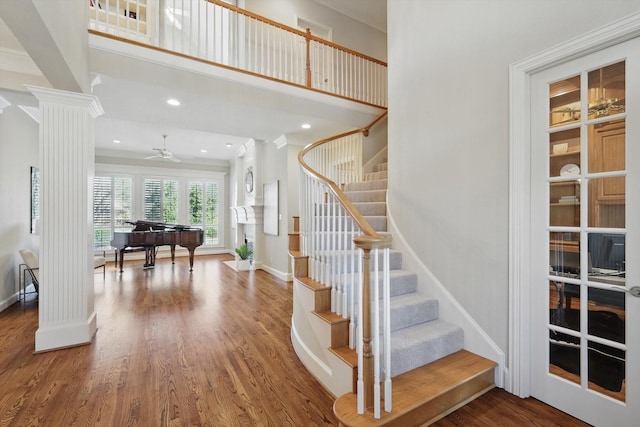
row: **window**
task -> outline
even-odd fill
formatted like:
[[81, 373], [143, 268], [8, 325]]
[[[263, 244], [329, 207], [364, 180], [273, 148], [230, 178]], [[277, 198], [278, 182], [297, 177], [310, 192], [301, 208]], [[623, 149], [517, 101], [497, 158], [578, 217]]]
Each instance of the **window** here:
[[157, 178], [148, 178], [144, 180], [144, 219], [148, 221], [161, 222], [173, 224], [178, 223], [178, 181], [174, 180], [168, 180]]
[[93, 214], [94, 232], [94, 247], [106, 246], [110, 245], [114, 231], [124, 231], [128, 229], [126, 222], [132, 220], [132, 178], [128, 177], [100, 176], [94, 177], [94, 210]]
[[139, 173], [131, 174], [129, 168], [112, 165], [98, 165], [94, 183], [94, 247], [109, 246], [115, 232], [126, 232], [132, 229], [130, 222], [141, 220], [193, 226], [201, 228], [205, 231], [204, 245], [213, 246], [221, 246], [224, 242], [224, 228], [219, 228], [219, 224], [224, 224], [224, 174], [215, 172], [171, 171], [173, 175], [163, 175], [164, 170], [148, 168], [142, 168]]
[[218, 184], [215, 182], [197, 182], [193, 181], [189, 183], [189, 225], [194, 226], [199, 226], [205, 230], [205, 244], [213, 245], [218, 243], [218, 213], [219, 209], [218, 200]]

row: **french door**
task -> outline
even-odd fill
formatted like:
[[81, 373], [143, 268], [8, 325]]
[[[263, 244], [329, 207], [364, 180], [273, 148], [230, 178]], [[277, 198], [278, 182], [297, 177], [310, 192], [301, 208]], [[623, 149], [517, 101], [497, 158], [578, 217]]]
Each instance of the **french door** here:
[[531, 77], [531, 224], [532, 228], [531, 357], [531, 395], [595, 426], [633, 426], [640, 421], [640, 298], [636, 298], [640, 284], [640, 39], [634, 39], [535, 74]]

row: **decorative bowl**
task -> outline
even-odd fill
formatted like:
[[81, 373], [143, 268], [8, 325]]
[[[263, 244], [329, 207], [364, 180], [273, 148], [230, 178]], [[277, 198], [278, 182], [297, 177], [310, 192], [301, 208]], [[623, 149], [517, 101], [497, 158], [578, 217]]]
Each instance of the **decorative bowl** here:
[[567, 152], [568, 148], [568, 143], [561, 143], [553, 145], [553, 146], [552, 150], [553, 154], [563, 154]]

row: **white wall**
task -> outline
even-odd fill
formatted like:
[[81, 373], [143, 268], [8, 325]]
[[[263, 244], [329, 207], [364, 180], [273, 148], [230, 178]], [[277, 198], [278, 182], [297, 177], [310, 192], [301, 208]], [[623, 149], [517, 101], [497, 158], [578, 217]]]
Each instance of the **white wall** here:
[[640, 1], [560, 0], [551, 1], [523, 0], [502, 1], [498, 0], [395, 0], [388, 5], [389, 97], [389, 208], [402, 233], [421, 259], [504, 351], [508, 349], [508, 159], [509, 113], [508, 104], [509, 64], [589, 31], [640, 9]]
[[0, 311], [13, 301], [12, 297], [16, 294], [18, 287], [18, 264], [22, 262], [18, 251], [24, 247], [38, 251], [38, 237], [30, 234], [30, 166], [38, 166], [39, 141], [38, 136], [38, 125], [16, 106], [13, 105], [4, 109], [0, 115]]
[[244, 0], [244, 8], [260, 15], [295, 28], [299, 17], [320, 25], [333, 29], [333, 42], [365, 54], [374, 58], [385, 61], [387, 57], [386, 48], [386, 34], [376, 29], [339, 13], [316, 2], [311, 0]]
[[288, 163], [287, 150], [286, 146], [279, 149], [272, 143], [266, 143], [264, 148], [264, 163], [262, 167], [263, 180], [263, 184], [271, 183], [277, 180], [279, 188], [278, 204], [278, 208], [280, 216], [278, 223], [278, 236], [264, 234], [265, 254], [263, 258], [263, 263], [267, 266], [283, 274], [290, 274], [290, 269], [288, 253], [288, 241], [287, 218], [289, 218], [287, 197], [288, 179]]

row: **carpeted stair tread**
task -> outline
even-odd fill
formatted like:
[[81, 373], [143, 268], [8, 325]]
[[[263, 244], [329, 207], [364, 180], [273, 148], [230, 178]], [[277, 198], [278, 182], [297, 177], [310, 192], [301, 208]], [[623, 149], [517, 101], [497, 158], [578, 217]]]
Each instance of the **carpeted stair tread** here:
[[386, 189], [381, 189], [379, 190], [369, 190], [353, 191], [349, 191], [345, 192], [345, 196], [352, 202], [386, 202]]
[[464, 344], [464, 336], [462, 328], [440, 319], [435, 320], [392, 332], [391, 337], [391, 376], [394, 377], [401, 374], [439, 359], [462, 349]]
[[385, 170], [381, 171], [368, 173], [364, 175], [364, 181], [385, 180], [388, 178], [388, 172]]
[[[415, 294], [417, 287], [417, 275], [413, 272], [399, 269], [397, 270], [390, 270], [389, 274], [390, 284], [390, 295], [392, 298], [399, 295], [410, 294]], [[338, 281], [342, 284], [348, 284], [353, 283], [352, 277], [354, 273], [344, 273], [338, 276]], [[381, 273], [378, 278], [379, 292], [379, 297], [382, 298], [383, 294], [382, 290], [383, 276]], [[374, 277], [371, 277], [373, 282]], [[355, 273], [355, 274], [359, 275], [359, 273]]]
[[[327, 257], [333, 265], [335, 260], [336, 269], [341, 272], [346, 273], [351, 272], [351, 255], [355, 256], [353, 265], [356, 265], [356, 271], [358, 271], [357, 266], [357, 256], [360, 250], [359, 249], [347, 250], [337, 251], [333, 250], [329, 251], [317, 251], [318, 256], [322, 258]], [[390, 270], [398, 270], [402, 268], [402, 251], [392, 250], [389, 251], [389, 264]], [[378, 270], [383, 270], [383, 252], [379, 250], [378, 257]], [[370, 269], [374, 271], [375, 265], [375, 260], [372, 253], [370, 261]], [[317, 234], [320, 236], [326, 235], [326, 232]], [[331, 234], [335, 233], [329, 232]]]
[[438, 300], [421, 293], [408, 293], [410, 294], [399, 295], [392, 298], [390, 307], [391, 315], [391, 330], [394, 331], [409, 327], [418, 324], [432, 321], [438, 318], [439, 311]]
[[386, 162], [375, 164], [373, 168], [374, 172], [383, 171], [387, 171], [388, 169], [388, 163]]
[[371, 216], [386, 216], [386, 202], [355, 202], [354, 205], [361, 215], [366, 216], [364, 217]]
[[387, 189], [387, 182], [386, 178], [381, 180], [369, 181], [363, 181], [348, 183], [345, 186], [344, 191], [353, 191], [372, 190], [376, 190]]
[[385, 231], [387, 230], [387, 217], [385, 216], [364, 216], [365, 220], [369, 223], [374, 230], [378, 232]]

